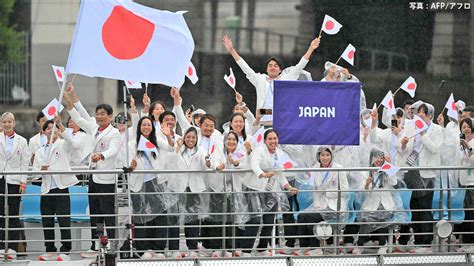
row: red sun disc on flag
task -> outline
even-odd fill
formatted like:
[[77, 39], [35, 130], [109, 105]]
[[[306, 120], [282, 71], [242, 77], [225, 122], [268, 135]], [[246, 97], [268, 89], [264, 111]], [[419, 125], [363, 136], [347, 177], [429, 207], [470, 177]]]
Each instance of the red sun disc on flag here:
[[150, 149], [153, 148], [155, 148], [155, 145], [149, 141], [148, 140], [145, 144], [146, 147]]
[[188, 69], [188, 76], [192, 76], [193, 74], [193, 70], [191, 66], [189, 66]]
[[121, 6], [115, 6], [104, 24], [102, 28], [102, 40], [105, 48], [111, 56], [117, 59], [124, 60], [130, 60], [141, 56], [145, 51], [153, 36], [153, 33], [155, 29], [155, 24], [133, 13]]
[[56, 107], [52, 106], [51, 105], [48, 109], [48, 111], [47, 111], [49, 116], [53, 116], [56, 112]]
[[332, 30], [334, 27], [335, 26], [333, 21], [327, 21], [325, 24], [325, 28], [328, 30]]
[[131, 81], [127, 81], [128, 85], [132, 85], [133, 83]]
[[388, 164], [386, 164], [382, 166], [382, 169], [387, 170], [391, 168], [392, 167]]
[[62, 75], [63, 76], [60, 70], [58, 69], [56, 69], [56, 74], [58, 77], [58, 78], [62, 79]]
[[289, 169], [293, 167], [293, 164], [290, 162], [286, 162], [283, 164], [283, 168], [285, 169]]
[[353, 59], [354, 57], [355, 51], [351, 50], [350, 52], [349, 50], [348, 57], [349, 59]]
[[213, 154], [215, 149], [215, 145], [213, 145], [211, 149], [211, 152], [209, 153]]
[[261, 142], [263, 138], [261, 134], [260, 133], [257, 137], [257, 143], [260, 143]]
[[415, 122], [415, 126], [420, 129], [424, 128], [423, 127], [423, 122], [420, 120], [416, 120]]
[[457, 108], [455, 102], [452, 102], [451, 107], [453, 110], [457, 110]]
[[412, 90], [416, 89], [416, 84], [414, 83], [409, 83], [407, 87], [409, 90]]
[[232, 84], [234, 84], [234, 79], [231, 75], [231, 77], [229, 77], [229, 82]]
[[390, 109], [393, 109], [393, 101], [391, 98], [388, 103]]

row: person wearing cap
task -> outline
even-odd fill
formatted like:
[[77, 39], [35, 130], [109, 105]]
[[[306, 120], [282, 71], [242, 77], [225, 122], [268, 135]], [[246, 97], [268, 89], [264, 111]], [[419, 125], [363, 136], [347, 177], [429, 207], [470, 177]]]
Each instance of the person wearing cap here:
[[[257, 100], [256, 109], [273, 109], [273, 80], [297, 80], [310, 58], [313, 52], [319, 47], [320, 41], [319, 37], [312, 40], [306, 52], [301, 59], [298, 64], [287, 73], [282, 73], [283, 66], [280, 60], [274, 57], [270, 57], [266, 62], [266, 74], [258, 73], [253, 70], [238, 53], [234, 47], [232, 41], [228, 36], [223, 36], [222, 43], [245, 74], [247, 78], [255, 88], [257, 96]], [[272, 122], [271, 116], [264, 122]]]
[[[328, 221], [337, 222], [339, 216], [340, 221], [347, 220], [348, 200], [348, 193], [343, 192], [349, 190], [349, 185], [346, 172], [327, 171], [323, 172], [309, 172], [308, 183], [309, 181], [317, 192], [312, 192], [313, 198], [312, 204], [303, 212], [300, 212], [298, 216], [298, 224], [305, 224], [298, 227], [300, 250], [294, 252], [295, 255], [302, 256], [302, 255], [313, 256], [323, 255], [323, 251], [319, 247], [319, 240], [315, 237], [313, 228], [319, 223], [323, 221]], [[318, 163], [311, 168], [342, 168], [342, 166], [334, 162], [331, 148], [323, 146], [318, 149], [316, 156]], [[341, 213], [336, 213], [341, 210]]]
[[[417, 110], [417, 115], [428, 125], [428, 129], [417, 134], [415, 122], [407, 125], [400, 140], [401, 150], [402, 154], [408, 155], [407, 160], [401, 166], [437, 166], [441, 165], [441, 147], [444, 137], [442, 129], [440, 126], [432, 122], [435, 110], [431, 104], [425, 103], [421, 103]], [[410, 203], [411, 210], [422, 210], [431, 209], [433, 196], [434, 191], [416, 191], [416, 189], [433, 189], [435, 185], [435, 181], [439, 180], [439, 170], [421, 170], [419, 171], [410, 171], [406, 173], [404, 179], [410, 189], [414, 189]], [[409, 251], [415, 253], [424, 253], [433, 252], [430, 246], [433, 239], [433, 217], [431, 211], [414, 211], [412, 221], [422, 222], [411, 224], [415, 233], [430, 233], [425, 235], [415, 234], [415, 243], [418, 247]], [[400, 243], [406, 245], [407, 238]]]

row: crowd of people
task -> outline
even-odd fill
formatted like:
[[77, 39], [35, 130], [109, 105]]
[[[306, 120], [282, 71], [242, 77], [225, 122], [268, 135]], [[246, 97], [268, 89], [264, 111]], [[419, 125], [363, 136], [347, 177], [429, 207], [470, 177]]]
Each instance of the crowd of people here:
[[[111, 170], [126, 167], [131, 171], [128, 180], [134, 229], [133, 244], [142, 259], [250, 256], [254, 250], [258, 256], [270, 256], [269, 246], [277, 214], [283, 213], [285, 243], [280, 243], [279, 253], [301, 255], [323, 255], [322, 242], [335, 245], [331, 241], [315, 235], [314, 226], [323, 222], [346, 222], [341, 243], [344, 253], [363, 254], [365, 243], [372, 241], [381, 254], [387, 253], [387, 228], [393, 224], [401, 224], [402, 237], [395, 243], [397, 252], [432, 253], [433, 229], [432, 190], [413, 191], [409, 204], [411, 210], [421, 210], [412, 213], [411, 222], [398, 189], [433, 189], [443, 184], [466, 188], [465, 203], [465, 220], [472, 220], [474, 203], [474, 174], [469, 170], [421, 170], [401, 171], [392, 176], [380, 171], [361, 172], [330, 171], [335, 168], [350, 167], [380, 167], [386, 162], [399, 166], [473, 166], [474, 130], [473, 126], [474, 108], [458, 101], [459, 118], [446, 121], [442, 113], [436, 117], [434, 107], [428, 102], [407, 100], [392, 117], [383, 113], [380, 120], [378, 109], [367, 109], [363, 90], [360, 101], [360, 145], [354, 146], [278, 145], [278, 131], [271, 128], [273, 115], [258, 110], [273, 108], [273, 80], [297, 80], [313, 53], [319, 46], [320, 38], [314, 39], [297, 65], [284, 70], [279, 59], [272, 57], [266, 63], [266, 74], [256, 73], [235, 50], [229, 37], [225, 36], [222, 42], [255, 89], [257, 96], [257, 110], [253, 115], [238, 92], [232, 115], [221, 132], [217, 127], [216, 117], [202, 110], [183, 110], [179, 88], [171, 88], [172, 111], [159, 101], [153, 101], [145, 94], [143, 98], [143, 110], [138, 110], [132, 97], [128, 116], [122, 113], [114, 117], [112, 107], [107, 104], [97, 104], [94, 117], [90, 116], [80, 101], [72, 84], [68, 84], [64, 97], [68, 119], [64, 126], [59, 115], [49, 121], [41, 111], [36, 118], [39, 132], [28, 141], [15, 132], [15, 115], [9, 112], [1, 114], [0, 163], [2, 171], [53, 170], [69, 171], [74, 166], [84, 166], [97, 170]], [[41, 181], [41, 210], [46, 253], [39, 256], [39, 260], [70, 260], [71, 245], [69, 188], [87, 178], [83, 175], [45, 173], [32, 178]], [[88, 191], [92, 242], [84, 257], [97, 255], [96, 230], [98, 224], [105, 224], [106, 234], [112, 241], [116, 238], [115, 199], [117, 175], [98, 173], [88, 177]], [[29, 182], [28, 175], [5, 175], [0, 178], [1, 227], [5, 228], [4, 205], [8, 205], [8, 229], [20, 228], [19, 213], [21, 196]], [[332, 63], [325, 63], [324, 82], [359, 82], [347, 69]], [[5, 245], [5, 231], [1, 230], [0, 258], [16, 259], [19, 230], [8, 231], [9, 244]], [[294, 173], [282, 171], [282, 159], [288, 157], [302, 168], [328, 168], [321, 171]], [[465, 251], [469, 251], [474, 241], [474, 235], [467, 233], [456, 236]], [[58, 252], [54, 242], [54, 215], [58, 215], [62, 244]], [[197, 173], [134, 173], [138, 170], [208, 170]], [[428, 125], [428, 129], [417, 134], [413, 118], [415, 114]], [[184, 225], [187, 251], [182, 250], [179, 243], [179, 225]], [[466, 222], [460, 225], [459, 232], [473, 232], [474, 223]], [[251, 172], [218, 173], [225, 169], [251, 169]], [[252, 137], [264, 129], [262, 145]], [[413, 233], [415, 244], [408, 244]], [[360, 226], [350, 221], [366, 222]], [[231, 234], [236, 236], [235, 243], [230, 239]], [[305, 207], [297, 201], [306, 201]], [[5, 204], [4, 195], [9, 194]]]

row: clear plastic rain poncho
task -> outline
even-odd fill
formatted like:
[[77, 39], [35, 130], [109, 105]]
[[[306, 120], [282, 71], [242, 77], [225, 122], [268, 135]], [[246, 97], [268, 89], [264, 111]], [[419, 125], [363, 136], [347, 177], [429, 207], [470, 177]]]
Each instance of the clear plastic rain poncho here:
[[135, 223], [142, 224], [150, 221], [154, 219], [159, 215], [164, 213], [168, 210], [169, 204], [175, 201], [172, 195], [165, 192], [169, 192], [167, 187], [166, 182], [158, 184], [156, 177], [148, 182], [144, 182], [141, 189], [138, 193], [132, 193], [131, 195], [134, 218]]
[[[372, 176], [372, 182], [366, 184], [366, 192], [361, 192], [355, 200], [355, 205], [359, 207], [363, 212], [357, 212], [357, 221], [366, 222], [366, 224], [360, 226], [360, 233], [367, 233], [390, 226], [387, 224], [381, 224], [377, 222], [389, 222], [394, 224], [399, 223], [404, 223], [408, 221], [409, 214], [403, 210], [402, 193], [405, 191], [384, 191], [382, 190], [406, 189], [406, 186], [402, 179], [398, 178], [397, 175], [390, 177], [384, 172], [374, 171], [368, 174]], [[380, 150], [375, 148], [370, 151], [370, 166], [374, 167], [376, 161], [381, 159], [383, 164], [385, 154]]]

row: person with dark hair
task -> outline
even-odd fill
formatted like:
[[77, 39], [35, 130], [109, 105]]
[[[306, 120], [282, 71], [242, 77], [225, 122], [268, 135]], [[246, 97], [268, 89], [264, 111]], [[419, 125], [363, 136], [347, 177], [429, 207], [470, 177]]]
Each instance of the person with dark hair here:
[[[162, 175], [152, 174], [134, 174], [132, 173], [129, 178], [129, 185], [132, 192], [131, 198], [134, 217], [135, 229], [135, 246], [140, 253], [142, 253], [141, 258], [147, 259], [160, 258], [165, 258], [164, 251], [166, 244], [166, 240], [141, 240], [145, 238], [167, 238], [167, 233], [168, 217], [163, 215], [168, 211], [168, 201], [169, 197], [166, 177]], [[136, 133], [136, 139], [129, 142], [129, 154], [130, 166], [132, 170], [153, 170], [164, 169], [164, 162], [168, 159], [164, 151], [172, 152], [174, 147], [166, 141], [156, 137], [155, 128], [150, 117], [144, 116], [138, 122], [138, 127]], [[156, 151], [142, 151], [138, 150], [141, 137], [144, 138], [156, 147]], [[170, 129], [164, 126], [163, 133], [166, 137], [170, 137]]]
[[[11, 242], [20, 240], [20, 230], [17, 230], [22, 227], [19, 218], [21, 194], [23, 194], [26, 188], [27, 175], [0, 175], [0, 256], [0, 260], [4, 260], [6, 255], [6, 260], [11, 260], [16, 259], [16, 254], [18, 250], [18, 242]], [[28, 167], [31, 157], [30, 151], [26, 139], [15, 132], [15, 128], [16, 124], [14, 115], [10, 112], [6, 112], [1, 115], [0, 120], [3, 130], [0, 134], [0, 168], [1, 172], [8, 171], [28, 171]], [[11, 216], [8, 220], [8, 228], [13, 230], [8, 230], [8, 237], [9, 243], [5, 244], [5, 215]], [[8, 205], [8, 214], [5, 213], [5, 203]], [[5, 200], [5, 194], [8, 194], [7, 203]]]
[[[119, 131], [111, 125], [113, 114], [113, 110], [111, 106], [106, 104], [99, 104], [95, 110], [95, 119], [92, 118], [85, 112], [80, 113], [80, 109], [75, 110], [77, 106], [81, 106], [79, 99], [75, 93], [74, 88], [72, 84], [68, 84], [67, 90], [64, 94], [68, 112], [74, 122], [88, 134], [93, 140], [93, 150], [91, 153], [89, 165], [91, 169], [104, 170], [111, 170], [115, 169], [115, 165], [120, 145], [120, 141], [121, 137]], [[101, 223], [105, 223], [109, 240], [115, 250], [116, 241], [114, 241], [115, 235], [115, 217], [115, 195], [93, 195], [99, 193], [116, 193], [116, 175], [112, 174], [93, 174], [91, 179], [89, 179], [89, 202], [91, 218], [91, 235], [93, 239], [90, 250], [86, 253], [80, 254], [84, 257], [96, 257], [99, 247], [95, 246], [95, 240], [101, 232], [97, 232], [97, 224]]]
[[401, 165], [407, 158], [401, 158], [400, 147], [401, 149], [400, 141], [400, 137], [402, 136], [404, 125], [404, 114], [402, 108], [397, 108], [397, 113], [391, 116], [391, 119], [389, 123], [386, 124], [387, 128], [383, 130], [379, 130], [377, 126], [378, 120], [378, 110], [376, 109], [371, 112], [372, 121], [370, 133], [370, 139], [372, 143], [377, 145], [384, 153], [388, 155], [390, 159], [392, 164], [397, 165]]
[[[168, 128], [170, 131], [170, 137], [174, 144], [176, 142], [177, 138], [181, 137], [180, 136], [176, 134], [176, 116], [173, 112], [169, 111], [164, 111], [159, 117], [159, 122], [161, 126], [162, 124], [162, 128]], [[157, 134], [156, 132], [158, 138], [166, 139], [165, 135], [164, 135], [162, 130], [157, 130]]]
[[87, 135], [83, 129], [82, 129], [69, 117], [66, 124], [70, 130], [72, 139], [72, 149], [70, 158], [71, 160], [70, 162], [71, 166], [80, 166], [87, 165], [87, 159], [91, 152], [93, 148], [92, 144], [92, 140], [89, 135]]
[[36, 119], [36, 123], [38, 127], [39, 131], [39, 133], [38, 133], [29, 139], [28, 146], [30, 150], [30, 153], [32, 156], [30, 164], [32, 164], [34, 159], [34, 157], [36, 150], [37, 150], [45, 145], [47, 141], [46, 137], [43, 132], [42, 127], [44, 123], [47, 119], [42, 111], [41, 111], [37, 114]]
[[[282, 74], [283, 66], [280, 60], [274, 57], [269, 58], [266, 62], [266, 74], [257, 73], [247, 64], [234, 47], [232, 41], [228, 36], [223, 36], [222, 43], [245, 74], [247, 78], [255, 88], [257, 96], [257, 100], [256, 109], [273, 109], [273, 80], [297, 80], [301, 72], [309, 61], [312, 54], [319, 46], [320, 42], [320, 38], [315, 38], [310, 44], [306, 52], [298, 63], [290, 72]], [[263, 117], [261, 121], [272, 123], [272, 116], [267, 117]]]
[[[73, 186], [79, 182], [75, 175], [71, 174], [58, 174], [54, 175], [42, 174], [42, 178], [40, 210], [46, 249], [46, 253], [39, 256], [39, 261], [49, 261], [54, 260], [63, 261], [67, 261], [71, 260], [69, 253], [71, 249], [71, 219], [69, 187]], [[43, 124], [43, 131], [47, 138], [47, 142], [43, 148], [37, 150], [33, 166], [33, 170], [50, 171], [71, 171], [70, 161], [71, 152], [73, 148], [73, 141], [71, 137], [57, 117], [56, 116], [55, 121], [57, 126], [51, 144], [50, 140], [54, 123], [51, 119], [47, 121]], [[55, 215], [59, 216], [57, 218], [61, 232], [61, 242], [60, 255], [56, 254], [55, 237], [54, 229], [55, 225]], [[59, 138], [60, 134], [62, 138]]]
[[474, 118], [474, 106], [466, 106], [462, 111], [460, 117], [460, 121], [465, 119], [469, 117], [472, 118]]
[[409, 107], [415, 103], [415, 101], [410, 99], [408, 99], [404, 101], [402, 106], [405, 113], [405, 119], [409, 119], [409, 120], [413, 119], [413, 114], [414, 116], [413, 110]]
[[[417, 133], [415, 122], [407, 124], [400, 140], [402, 156], [406, 156], [407, 160], [400, 165], [404, 166], [437, 166], [441, 165], [441, 147], [444, 138], [442, 128], [438, 125], [432, 122], [433, 117], [435, 110], [431, 104], [425, 103], [421, 103], [417, 109], [417, 114], [428, 126], [427, 130]], [[409, 189], [414, 189], [410, 202], [410, 208], [413, 210], [422, 210], [431, 209], [433, 196], [434, 191], [416, 191], [416, 189], [433, 189], [435, 186], [435, 181], [440, 179], [439, 170], [416, 170], [414, 171], [408, 171], [405, 175], [404, 179]], [[431, 211], [413, 211], [412, 221], [420, 222], [412, 224], [413, 229], [415, 233], [428, 233], [425, 235], [417, 234], [414, 236], [417, 247], [409, 251], [415, 253], [424, 253], [433, 252], [430, 246], [433, 239], [433, 217]], [[401, 238], [399, 242], [403, 245], [407, 244], [408, 238]]]

